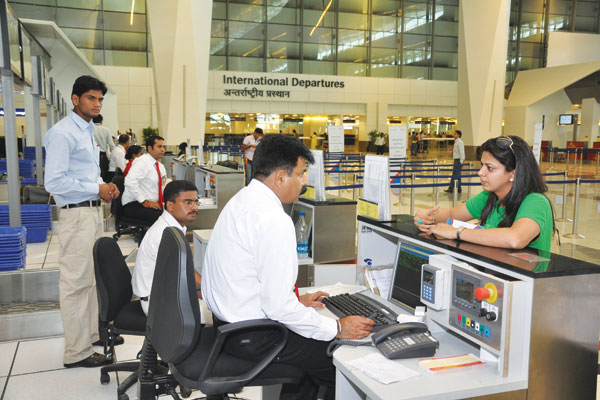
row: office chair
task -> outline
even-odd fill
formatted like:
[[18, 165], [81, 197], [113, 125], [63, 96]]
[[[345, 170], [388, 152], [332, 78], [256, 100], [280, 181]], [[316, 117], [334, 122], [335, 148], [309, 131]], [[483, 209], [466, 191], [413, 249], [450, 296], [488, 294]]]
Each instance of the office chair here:
[[[158, 253], [150, 300], [147, 325], [138, 385], [138, 400], [148, 400], [162, 394], [170, 394], [175, 399], [179, 398], [175, 390], [177, 385], [191, 389], [200, 389], [205, 395], [228, 399], [226, 394], [240, 390], [244, 386], [262, 386], [286, 383], [298, 383], [304, 374], [302, 370], [289, 365], [272, 362], [286, 345], [288, 331], [283, 324], [268, 320], [251, 320], [227, 324], [218, 327], [201, 325], [199, 306], [195, 284], [193, 259], [189, 244], [182, 232], [178, 228], [169, 227], [164, 230]], [[245, 331], [276, 328], [282, 335], [270, 352], [260, 362], [252, 362], [238, 358], [224, 351], [224, 345], [229, 335]], [[171, 375], [155, 374], [157, 355], [168, 364]]]
[[134, 240], [139, 244], [143, 238], [146, 231], [150, 226], [147, 221], [142, 220], [123, 215], [122, 197], [124, 190], [124, 176], [116, 174], [112, 179], [112, 183], [116, 185], [120, 193], [118, 197], [111, 202], [111, 212], [115, 220], [115, 227], [116, 233], [112, 236], [115, 240], [119, 239], [122, 234], [130, 234], [134, 236]]
[[[139, 300], [132, 301], [131, 274], [118, 245], [114, 239], [107, 237], [101, 237], [96, 241], [93, 249], [94, 269], [98, 295], [99, 325], [100, 340], [104, 343], [104, 353], [111, 358], [115, 358], [114, 341], [117, 335], [124, 334], [145, 336], [146, 317]], [[109, 372], [122, 371], [132, 372], [118, 387], [118, 395], [121, 400], [126, 391], [137, 381], [137, 372], [140, 365], [139, 361], [112, 364], [101, 368], [100, 382], [106, 385], [110, 380]]]

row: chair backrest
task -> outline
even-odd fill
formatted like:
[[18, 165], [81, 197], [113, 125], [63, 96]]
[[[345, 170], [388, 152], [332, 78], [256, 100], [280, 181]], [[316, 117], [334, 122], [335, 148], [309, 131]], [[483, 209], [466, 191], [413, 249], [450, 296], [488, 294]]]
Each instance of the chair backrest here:
[[111, 205], [111, 212], [115, 219], [115, 224], [118, 226], [122, 213], [123, 206], [122, 203], [122, 197], [124, 190], [124, 176], [120, 175], [115, 175], [112, 180], [112, 181], [117, 187], [120, 193], [118, 197], [112, 200]]
[[113, 321], [115, 317], [124, 306], [132, 300], [131, 274], [119, 246], [113, 238], [107, 237], [101, 237], [96, 242], [93, 249], [94, 269], [98, 296], [99, 316], [101, 321]]
[[158, 251], [150, 299], [147, 323], [146, 336], [150, 338], [152, 345], [163, 361], [175, 364], [183, 360], [195, 349], [201, 333], [201, 327], [200, 312], [195, 281], [193, 258], [189, 244], [182, 231], [173, 227], [168, 227], [163, 232], [162, 238]]

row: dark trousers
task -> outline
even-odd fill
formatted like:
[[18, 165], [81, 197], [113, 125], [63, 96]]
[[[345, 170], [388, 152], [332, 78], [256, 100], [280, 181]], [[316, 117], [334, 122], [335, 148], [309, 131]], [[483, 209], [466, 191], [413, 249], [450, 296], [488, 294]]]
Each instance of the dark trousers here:
[[108, 174], [109, 162], [109, 160], [105, 152], [100, 151], [99, 154], [100, 171], [102, 180], [105, 182], [110, 182]]
[[460, 193], [461, 191], [461, 172], [462, 166], [460, 160], [461, 159], [454, 159], [454, 163], [453, 167], [452, 176], [450, 183], [449, 189], [454, 191], [454, 180], [458, 181], [457, 185], [457, 189]]
[[412, 156], [417, 155], [418, 149], [418, 143], [414, 142], [412, 142], [410, 148], [411, 154]]
[[253, 172], [253, 168], [252, 161], [248, 159], [246, 159], [247, 162], [245, 168], [245, 185], [248, 185], [250, 182], [252, 178]]
[[143, 205], [138, 202], [134, 201], [124, 205], [123, 210], [123, 215], [134, 219], [146, 221], [148, 226], [150, 226], [159, 218], [162, 213], [162, 210], [156, 210], [158, 209], [144, 207]]
[[377, 147], [376, 151], [376, 155], [382, 155], [384, 154], [384, 150], [385, 146], [384, 145], [382, 146], [375, 146]]
[[[276, 362], [294, 366], [303, 370], [306, 374], [303, 380], [298, 384], [284, 384], [279, 400], [304, 400], [317, 399], [319, 387], [323, 385], [326, 389], [324, 400], [331, 400], [335, 399], [335, 369], [333, 365], [332, 358], [327, 356], [325, 352], [330, 342], [308, 339], [293, 332], [289, 331], [287, 344], [277, 358]], [[263, 354], [270, 350], [280, 335], [276, 330], [266, 329], [260, 331], [231, 335], [225, 345], [225, 349], [231, 354], [240, 358], [252, 361], [260, 359]], [[213, 317], [214, 325], [219, 326], [224, 323]]]

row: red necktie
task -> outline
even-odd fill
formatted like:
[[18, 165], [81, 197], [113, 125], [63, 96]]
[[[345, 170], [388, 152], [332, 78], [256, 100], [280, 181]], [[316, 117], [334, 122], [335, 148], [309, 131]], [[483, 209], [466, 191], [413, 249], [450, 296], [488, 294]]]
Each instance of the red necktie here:
[[158, 162], [156, 162], [155, 165], [157, 170], [158, 176], [158, 202], [162, 210], [163, 204], [163, 200], [162, 181], [161, 173], [160, 171]]
[[296, 295], [299, 301], [300, 297], [297, 283], [295, 283], [295, 285], [294, 290]]

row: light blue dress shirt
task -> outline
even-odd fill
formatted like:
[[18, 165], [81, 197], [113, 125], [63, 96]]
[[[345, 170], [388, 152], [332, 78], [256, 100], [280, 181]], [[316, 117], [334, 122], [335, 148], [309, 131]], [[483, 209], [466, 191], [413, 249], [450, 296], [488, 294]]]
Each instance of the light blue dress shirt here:
[[67, 204], [75, 204], [83, 201], [99, 199], [99, 184], [104, 183], [100, 177], [99, 158], [99, 149], [94, 139], [93, 131], [94, 125], [92, 121], [88, 122], [72, 111], [68, 115], [53, 126], [45, 135], [46, 158], [44, 183], [46, 190], [52, 194], [57, 205], [61, 207]]

